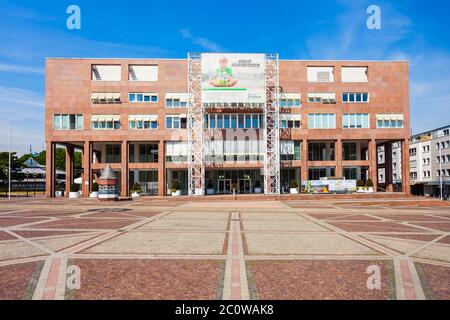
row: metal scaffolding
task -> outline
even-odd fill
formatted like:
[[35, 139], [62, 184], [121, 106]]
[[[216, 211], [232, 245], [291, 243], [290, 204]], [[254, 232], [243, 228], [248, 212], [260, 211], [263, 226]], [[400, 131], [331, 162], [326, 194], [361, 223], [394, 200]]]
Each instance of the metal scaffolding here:
[[201, 53], [188, 53], [188, 109], [187, 118], [188, 140], [188, 195], [202, 195], [204, 188], [204, 176], [203, 147], [203, 136], [204, 132], [203, 121], [203, 109], [201, 97], [201, 83], [202, 79], [201, 64]]
[[278, 54], [266, 54], [265, 79], [266, 97], [266, 101], [264, 113], [265, 120], [264, 141], [266, 149], [264, 161], [264, 189], [266, 194], [280, 194], [280, 156], [279, 133], [279, 61]]
[[[188, 191], [189, 195], [203, 195], [205, 187], [205, 174], [204, 143], [207, 133], [204, 127], [204, 107], [202, 102], [201, 93], [202, 72], [201, 65], [201, 53], [188, 53], [188, 112], [187, 116], [188, 142]], [[278, 54], [266, 54], [265, 71], [266, 102], [264, 105], [264, 144], [265, 148], [264, 167], [264, 189], [266, 194], [280, 194], [280, 156], [279, 133], [279, 63]]]

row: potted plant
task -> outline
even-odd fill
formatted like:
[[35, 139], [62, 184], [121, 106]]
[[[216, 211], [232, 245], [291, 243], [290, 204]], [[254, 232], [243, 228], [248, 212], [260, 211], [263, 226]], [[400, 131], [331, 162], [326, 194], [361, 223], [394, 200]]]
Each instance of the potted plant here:
[[211, 180], [208, 180], [207, 187], [206, 192], [207, 190], [207, 195], [213, 195], [214, 193], [214, 188], [213, 184]]
[[257, 193], [262, 193], [262, 191], [261, 184], [259, 180], [256, 180], [255, 183], [254, 188], [254, 192]]
[[171, 187], [172, 195], [173, 196], [179, 196], [181, 195], [180, 184], [178, 180], [173, 180], [172, 183]]
[[365, 182], [363, 180], [359, 179], [356, 184], [357, 186], [357, 192], [360, 193], [365, 192]]
[[139, 197], [141, 195], [142, 191], [141, 187], [139, 183], [135, 183], [132, 188], [131, 191], [132, 192], [131, 196], [134, 197]]
[[72, 183], [70, 186], [69, 198], [79, 198], [80, 196], [79, 189], [79, 185], [75, 183]]
[[90, 198], [98, 198], [98, 195], [99, 187], [98, 183], [94, 182], [92, 185], [92, 189], [90, 194]]
[[366, 192], [373, 193], [374, 191], [373, 186], [374, 186], [373, 182], [370, 178], [368, 179], [367, 180], [365, 186], [367, 187]]
[[293, 178], [290, 182], [290, 194], [297, 194], [299, 193], [298, 186], [298, 182], [294, 179]]

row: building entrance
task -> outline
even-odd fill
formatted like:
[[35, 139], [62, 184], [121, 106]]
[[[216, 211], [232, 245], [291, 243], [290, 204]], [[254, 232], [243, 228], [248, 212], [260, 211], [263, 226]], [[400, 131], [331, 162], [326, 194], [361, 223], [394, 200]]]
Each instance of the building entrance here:
[[252, 193], [251, 192], [251, 180], [249, 179], [239, 179], [239, 193], [244, 194]]
[[232, 192], [231, 187], [231, 179], [218, 179], [218, 193], [221, 194], [229, 194]]
[[232, 194], [234, 186], [236, 189], [236, 193], [243, 194], [255, 193], [255, 188], [259, 189], [259, 193], [263, 192], [261, 187], [264, 183], [264, 179], [261, 173], [261, 169], [234, 169], [222, 170], [206, 170], [205, 175], [205, 184], [209, 190], [213, 189], [215, 194]]

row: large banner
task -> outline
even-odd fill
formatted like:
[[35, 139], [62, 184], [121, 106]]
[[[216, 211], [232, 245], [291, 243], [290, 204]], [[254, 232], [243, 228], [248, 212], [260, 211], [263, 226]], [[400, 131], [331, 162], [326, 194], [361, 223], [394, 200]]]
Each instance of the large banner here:
[[201, 57], [202, 79], [202, 103], [266, 103], [265, 80], [265, 54], [233, 54], [203, 53]]

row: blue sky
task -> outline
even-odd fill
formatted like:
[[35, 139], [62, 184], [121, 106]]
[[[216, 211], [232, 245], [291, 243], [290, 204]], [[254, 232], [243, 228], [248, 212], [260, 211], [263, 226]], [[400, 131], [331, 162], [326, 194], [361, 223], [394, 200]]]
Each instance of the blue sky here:
[[[424, 0], [367, 1], [363, 0], [277, 1], [277, 7], [258, 1], [128, 1], [40, 0], [40, 1], [0, 0], [0, 150], [7, 150], [8, 123], [13, 122], [13, 149], [22, 153], [28, 151], [30, 143], [36, 152], [44, 149], [44, 121], [45, 57], [169, 57], [184, 58], [189, 51], [200, 52], [215, 51], [238, 52], [278, 52], [281, 59], [396, 59], [409, 61], [411, 82], [411, 120], [413, 133], [450, 124], [450, 21], [449, 17], [450, 5], [448, 1]], [[382, 30], [369, 30], [366, 26], [366, 8], [373, 3], [381, 8]], [[68, 30], [66, 26], [66, 8], [74, 3], [81, 8], [81, 30]]]

